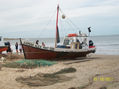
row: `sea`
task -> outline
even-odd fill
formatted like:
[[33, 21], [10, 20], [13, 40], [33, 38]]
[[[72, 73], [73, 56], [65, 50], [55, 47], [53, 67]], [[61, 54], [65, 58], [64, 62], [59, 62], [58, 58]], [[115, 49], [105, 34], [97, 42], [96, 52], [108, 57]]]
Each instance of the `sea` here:
[[[94, 54], [107, 55], [119, 55], [119, 35], [111, 35], [107, 36], [92, 36], [88, 39], [92, 39], [94, 43], [94, 44], [96, 47], [96, 53]], [[43, 41], [44, 42], [46, 46], [50, 46], [53, 47], [54, 45], [55, 39], [53, 38], [23, 38], [24, 41], [30, 41], [35, 43], [37, 39], [38, 41], [39, 39], [39, 43], [40, 45]], [[20, 43], [20, 41], [18, 40], [5, 40], [6, 42], [9, 41], [11, 43], [11, 47], [13, 51], [14, 53], [15, 51], [15, 44], [16, 42]], [[61, 38], [60, 40], [61, 44], [60, 42], [61, 45], [63, 43], [63, 39], [65, 38]]]

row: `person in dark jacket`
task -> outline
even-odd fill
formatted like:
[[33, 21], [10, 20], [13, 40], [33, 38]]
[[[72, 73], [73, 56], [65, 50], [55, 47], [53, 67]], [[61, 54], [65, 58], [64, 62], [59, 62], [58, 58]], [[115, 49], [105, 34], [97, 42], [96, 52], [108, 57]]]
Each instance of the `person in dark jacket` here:
[[39, 44], [39, 40], [37, 40], [36, 42], [37, 46]]
[[93, 46], [94, 44], [92, 40], [89, 40], [89, 46]]
[[18, 42], [16, 42], [15, 47], [17, 55], [18, 53]]
[[8, 47], [7, 52], [7, 53], [11, 53], [11, 51], [12, 53], [11, 46], [10, 42], [7, 42]]

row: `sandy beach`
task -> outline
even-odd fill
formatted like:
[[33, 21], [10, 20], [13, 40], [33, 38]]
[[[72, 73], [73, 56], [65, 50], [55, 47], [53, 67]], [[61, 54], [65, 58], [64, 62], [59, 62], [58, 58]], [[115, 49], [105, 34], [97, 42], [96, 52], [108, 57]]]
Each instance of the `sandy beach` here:
[[[119, 56], [117, 55], [91, 55], [86, 58], [81, 58], [77, 60], [68, 60], [62, 61], [64, 60], [58, 61], [57, 60], [57, 64], [50, 66], [41, 67], [32, 69], [10, 68], [2, 67], [1, 71], [0, 72], [0, 89], [119, 89], [119, 76], [118, 78], [119, 72]], [[16, 81], [16, 78], [23, 77], [33, 76], [39, 73], [44, 73], [42, 74], [49, 73], [53, 73], [65, 68], [69, 68], [71, 67], [76, 69], [76, 72], [70, 73], [61, 74], [61, 76], [64, 76], [69, 78], [71, 79], [67, 81], [57, 82], [53, 84], [42, 86], [30, 86], [26, 84]], [[19, 71], [22, 70], [24, 71]], [[8, 60], [7, 58], [6, 60]], [[1, 63], [2, 65], [2, 62]]]

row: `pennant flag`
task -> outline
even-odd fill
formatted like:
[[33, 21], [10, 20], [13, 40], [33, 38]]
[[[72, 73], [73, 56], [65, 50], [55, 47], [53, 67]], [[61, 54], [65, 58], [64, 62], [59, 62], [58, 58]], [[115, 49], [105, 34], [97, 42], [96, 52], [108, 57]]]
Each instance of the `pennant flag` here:
[[91, 32], [91, 27], [88, 27], [88, 31]]

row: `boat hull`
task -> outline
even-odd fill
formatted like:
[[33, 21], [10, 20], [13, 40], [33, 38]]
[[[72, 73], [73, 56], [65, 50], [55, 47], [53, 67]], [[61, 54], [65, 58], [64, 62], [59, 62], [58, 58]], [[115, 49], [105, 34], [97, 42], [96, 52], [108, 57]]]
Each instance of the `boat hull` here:
[[9, 48], [5, 46], [0, 46], [0, 53], [2, 53], [2, 52], [7, 50]]
[[23, 43], [22, 48], [23, 46], [24, 55], [25, 59], [48, 59], [52, 60], [53, 59], [68, 58], [72, 58], [83, 57], [87, 57], [85, 56], [93, 51], [79, 52], [65, 52], [55, 51], [49, 50], [38, 48], [36, 48], [31, 46], [25, 45]]

